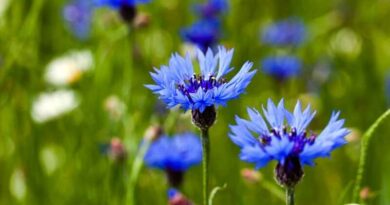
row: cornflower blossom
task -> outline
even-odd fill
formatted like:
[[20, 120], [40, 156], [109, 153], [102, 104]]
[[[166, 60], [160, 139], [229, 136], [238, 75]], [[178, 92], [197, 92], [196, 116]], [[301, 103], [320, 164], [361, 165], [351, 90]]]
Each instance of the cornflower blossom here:
[[63, 8], [63, 17], [67, 24], [74, 34], [74, 35], [80, 39], [84, 39], [88, 38], [90, 31], [92, 14], [93, 10], [93, 4], [91, 1], [85, 0], [73, 0]]
[[209, 19], [203, 19], [196, 22], [190, 26], [182, 29], [181, 31], [181, 35], [184, 41], [189, 42], [195, 45], [201, 50], [205, 53], [210, 46], [210, 48], [215, 47], [215, 46], [218, 42], [221, 36], [220, 29], [220, 23], [218, 20], [214, 19], [215, 20]]
[[266, 74], [272, 76], [277, 79], [280, 80], [285, 80], [296, 76], [300, 74], [301, 70], [302, 64], [300, 59], [294, 56], [286, 55], [282, 56], [274, 56], [268, 57], [262, 60], [262, 71]]
[[144, 158], [145, 162], [149, 167], [158, 169], [163, 170], [166, 172], [170, 185], [176, 187], [181, 185], [183, 178], [185, 172], [191, 167], [200, 163], [202, 158], [202, 150], [200, 141], [199, 137], [192, 133], [184, 133], [173, 136], [175, 137], [162, 136], [155, 140], [151, 145]]
[[267, 107], [263, 109], [265, 120], [256, 109], [248, 108], [248, 113], [251, 120], [246, 120], [236, 116], [236, 121], [237, 125], [231, 125], [230, 139], [241, 148], [240, 159], [247, 162], [254, 163], [258, 169], [263, 167], [273, 160], [278, 161], [275, 172], [278, 183], [287, 188], [293, 187], [299, 182], [303, 175], [302, 165], [314, 165], [314, 159], [321, 157], [329, 157], [331, 152], [335, 149], [347, 143], [345, 137], [350, 131], [344, 127], [344, 120], [339, 118], [340, 113], [336, 112], [332, 113], [330, 121], [319, 135], [307, 131], [307, 127], [314, 117], [316, 112], [312, 112], [309, 105], [303, 112], [301, 109], [301, 103], [298, 101], [292, 114], [285, 107], [282, 99], [277, 106], [269, 99]]
[[218, 15], [219, 15], [227, 11], [229, 7], [228, 0], [209, 0], [204, 3], [195, 5], [195, 10], [198, 15], [202, 18], [206, 18], [208, 19], [218, 17]]
[[174, 107], [178, 105], [185, 111], [191, 109], [194, 114], [201, 115], [207, 113], [204, 115], [215, 113], [215, 106], [221, 105], [225, 107], [229, 100], [237, 98], [242, 94], [256, 72], [255, 69], [251, 71], [252, 63], [246, 62], [235, 76], [230, 80], [226, 79], [224, 76], [234, 69], [230, 65], [233, 55], [233, 50], [227, 50], [223, 47], [218, 47], [218, 52], [214, 54], [210, 48], [205, 55], [198, 49], [198, 53], [197, 65], [199, 63], [200, 73], [195, 73], [194, 66], [188, 53], [184, 58], [178, 54], [173, 54], [169, 62], [169, 66], [163, 66], [159, 69], [155, 69], [154, 74], [152, 71], [151, 75], [156, 84], [145, 85], [146, 87], [153, 91], [170, 108]]
[[291, 18], [279, 21], [275, 23], [268, 26], [263, 30], [261, 38], [263, 43], [275, 46], [299, 46], [305, 41], [307, 34], [306, 28], [303, 22], [295, 18]]
[[94, 0], [97, 7], [109, 7], [113, 9], [118, 10], [123, 20], [127, 22], [132, 22], [135, 17], [137, 13], [136, 6], [140, 4], [145, 4], [150, 2], [150, 0]]

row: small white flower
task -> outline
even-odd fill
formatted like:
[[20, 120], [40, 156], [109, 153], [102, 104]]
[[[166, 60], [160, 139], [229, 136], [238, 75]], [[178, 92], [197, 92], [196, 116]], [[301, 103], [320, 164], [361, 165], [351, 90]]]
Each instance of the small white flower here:
[[34, 121], [41, 123], [45, 122], [60, 116], [71, 111], [77, 107], [79, 103], [78, 102], [76, 95], [74, 91], [68, 90], [59, 90], [59, 91], [44, 93], [40, 94], [34, 102], [32, 108], [31, 114]]
[[50, 62], [47, 66], [45, 76], [45, 80], [49, 83], [56, 86], [63, 86], [71, 84], [79, 80], [82, 74], [87, 71], [91, 69], [93, 65], [93, 58], [91, 52], [88, 50], [84, 50], [80, 51], [73, 51]]

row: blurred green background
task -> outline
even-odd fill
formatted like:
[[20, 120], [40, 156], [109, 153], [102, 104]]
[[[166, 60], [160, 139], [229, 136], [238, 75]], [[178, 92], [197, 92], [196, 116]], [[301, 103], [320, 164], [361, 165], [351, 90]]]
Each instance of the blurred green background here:
[[[76, 39], [63, 21], [62, 10], [67, 0], [0, 0], [0, 4], [7, 4], [0, 12], [0, 204], [124, 204], [129, 175], [137, 149], [146, 128], [157, 121], [154, 113], [157, 97], [143, 86], [147, 83], [152, 83], [149, 73], [153, 68], [167, 63], [171, 52], [182, 51], [183, 43], [179, 34], [180, 28], [191, 24], [195, 18], [190, 7], [195, 1], [173, 0], [154, 0], [149, 4], [140, 6], [139, 10], [149, 15], [151, 22], [145, 27], [129, 31], [114, 11], [102, 8], [94, 11], [90, 37], [85, 40]], [[223, 36], [221, 44], [234, 49], [233, 65], [237, 68], [248, 60], [253, 62], [256, 69], [261, 68], [260, 61], [263, 57], [279, 51], [261, 43], [259, 35], [264, 26], [277, 20], [292, 16], [300, 17], [308, 27], [308, 39], [304, 45], [291, 51], [302, 59], [304, 66], [302, 75], [281, 85], [259, 71], [249, 86], [245, 95], [229, 103], [227, 108], [219, 108], [217, 122], [211, 130], [211, 187], [227, 184], [227, 188], [216, 196], [214, 204], [221, 205], [284, 204], [281, 200], [264, 187], [261, 180], [257, 183], [248, 183], [240, 176], [241, 169], [253, 166], [239, 161], [239, 150], [228, 138], [228, 124], [234, 124], [234, 115], [246, 116], [246, 106], [259, 108], [269, 97], [277, 101], [283, 97], [291, 110], [298, 98], [318, 111], [311, 125], [311, 130], [320, 130], [326, 125], [333, 110], [340, 110], [347, 126], [354, 131], [349, 144], [333, 153], [331, 159], [318, 159], [316, 167], [305, 167], [305, 177], [297, 189], [297, 204], [306, 205], [345, 204], [351, 202], [352, 186], [355, 179], [360, 153], [360, 135], [390, 106], [386, 100], [385, 79], [390, 67], [390, 0], [332, 0], [328, 1], [316, 0], [309, 1], [299, 0], [230, 0], [230, 10], [223, 17]], [[75, 49], [87, 49], [92, 52], [94, 63], [93, 69], [76, 82], [66, 87], [76, 92], [80, 103], [76, 109], [56, 119], [43, 123], [35, 123], [31, 116], [33, 102], [41, 92], [58, 90], [44, 81], [45, 68], [50, 61]], [[362, 185], [370, 188], [374, 195], [364, 202], [373, 205], [390, 205], [390, 124], [388, 120], [385, 126], [380, 126], [376, 131], [369, 148], [367, 162]], [[166, 181], [163, 172], [142, 168], [136, 187], [136, 205], [167, 204]], [[201, 166], [196, 166], [187, 173], [182, 192], [199, 205], [201, 197]], [[124, 163], [116, 163], [101, 153], [101, 145], [110, 141], [114, 137], [121, 138], [126, 146], [128, 157]], [[172, 133], [186, 129], [192, 129], [189, 116], [173, 110], [169, 119], [173, 120], [166, 131]], [[105, 109], [105, 100], [113, 94], [124, 102], [126, 108], [123, 115], [114, 120]], [[264, 180], [273, 183], [273, 168], [275, 163], [260, 170]], [[330, 74], [324, 77], [321, 73], [323, 68]]]

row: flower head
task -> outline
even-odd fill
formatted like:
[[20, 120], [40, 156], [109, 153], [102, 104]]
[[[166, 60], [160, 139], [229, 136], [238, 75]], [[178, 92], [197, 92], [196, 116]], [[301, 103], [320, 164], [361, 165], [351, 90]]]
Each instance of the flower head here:
[[167, 104], [169, 108], [179, 105], [185, 110], [199, 110], [202, 114], [207, 107], [218, 105], [224, 106], [228, 101], [237, 97], [242, 94], [256, 72], [255, 69], [251, 71], [252, 63], [246, 62], [235, 76], [229, 81], [223, 77], [233, 69], [230, 65], [233, 55], [233, 50], [227, 50], [223, 47], [219, 47], [218, 52], [214, 54], [210, 48], [206, 54], [198, 50], [198, 62], [200, 70], [199, 74], [195, 73], [193, 64], [189, 54], [184, 57], [174, 53], [171, 58], [168, 66], [162, 66], [161, 69], [155, 69], [155, 73], [150, 73], [156, 85], [145, 85], [161, 98], [160, 99]]
[[110, 140], [110, 143], [105, 143], [100, 145], [100, 147], [102, 154], [106, 155], [112, 160], [116, 162], [122, 162], [126, 159], [127, 155], [127, 152], [125, 147], [123, 143], [120, 138], [115, 137]]
[[160, 169], [166, 171], [171, 186], [176, 186], [180, 185], [183, 177], [184, 172], [188, 170], [191, 166], [196, 165], [200, 163], [202, 158], [202, 154], [201, 145], [199, 137], [192, 133], [182, 133], [184, 134], [179, 134], [173, 137], [163, 136], [154, 141], [145, 156], [145, 161], [148, 166], [152, 168]]
[[125, 22], [132, 22], [136, 16], [137, 12], [136, 7], [139, 4], [143, 4], [148, 3], [151, 1], [149, 0], [95, 0], [95, 5], [98, 6], [107, 6], [112, 8], [118, 10], [120, 15]]
[[267, 44], [278, 46], [286, 46], [291, 45], [296, 46], [301, 45], [304, 41], [306, 37], [306, 28], [303, 22], [295, 18], [288, 18], [290, 19], [280, 21], [265, 28], [262, 34], [262, 41]]
[[277, 56], [269, 57], [265, 58], [262, 62], [262, 68], [263, 72], [276, 78], [277, 79], [283, 80], [299, 75], [302, 67], [300, 59], [297, 58], [293, 56], [284, 55], [286, 56]]
[[148, 3], [152, 0], [95, 0], [96, 7], [97, 6], [106, 6], [110, 7], [114, 9], [120, 9], [120, 7], [125, 6], [129, 6], [133, 7], [138, 5], [139, 4], [143, 4]]
[[48, 93], [44, 93], [40, 94], [33, 104], [31, 113], [32, 117], [35, 122], [42, 123], [51, 120], [71, 111], [78, 106], [78, 101], [76, 95], [73, 91], [69, 90], [60, 90]]
[[227, 0], [208, 0], [208, 1], [202, 4], [195, 5], [195, 11], [203, 18], [212, 18], [216, 17], [221, 14], [227, 11], [229, 6]]
[[73, 83], [79, 80], [82, 74], [87, 71], [91, 69], [93, 65], [93, 58], [91, 52], [88, 50], [84, 50], [80, 51], [72, 51], [65, 55], [55, 59], [48, 64], [46, 70], [45, 76], [45, 80], [49, 83], [56, 86], [65, 86]]
[[221, 35], [220, 32], [220, 23], [218, 20], [214, 19], [203, 19], [196, 22], [189, 27], [183, 28], [181, 31], [181, 35], [184, 41], [186, 41], [194, 44], [204, 52], [206, 52], [209, 47], [214, 47], [217, 43], [219, 40]]
[[303, 112], [301, 109], [301, 102], [297, 103], [292, 114], [285, 109], [283, 100], [281, 100], [277, 106], [269, 99], [267, 107], [263, 109], [265, 120], [256, 109], [248, 108], [248, 113], [251, 120], [247, 120], [236, 117], [236, 121], [237, 125], [230, 125], [231, 131], [229, 136], [233, 142], [241, 148], [241, 152], [240, 156], [241, 160], [256, 164], [256, 168], [261, 168], [273, 160], [279, 161], [276, 170], [279, 183], [285, 186], [294, 186], [304, 174], [300, 167], [303, 165], [314, 165], [314, 159], [321, 157], [328, 157], [333, 150], [347, 143], [345, 137], [350, 131], [342, 126], [344, 125], [344, 119], [339, 119], [339, 112], [333, 113], [329, 122], [322, 132], [318, 135], [306, 131], [307, 127], [314, 117], [316, 112], [312, 112], [309, 105]]
[[65, 6], [63, 10], [63, 16], [68, 25], [75, 35], [77, 37], [80, 39], [86, 39], [89, 35], [91, 23], [91, 18], [93, 7], [92, 3], [90, 1], [80, 0], [73, 0], [73, 1]]

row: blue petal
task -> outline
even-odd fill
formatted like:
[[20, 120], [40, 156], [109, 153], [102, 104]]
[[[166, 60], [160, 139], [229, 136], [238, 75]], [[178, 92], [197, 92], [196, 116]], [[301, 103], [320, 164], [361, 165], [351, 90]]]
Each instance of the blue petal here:
[[230, 68], [230, 65], [234, 51], [234, 49], [227, 51], [224, 47], [220, 46], [219, 48], [218, 46], [219, 53], [218, 51], [219, 59], [219, 65], [218, 72], [216, 78], [218, 80], [232, 70], [234, 68]]
[[240, 147], [248, 146], [249, 145], [253, 145], [257, 143], [259, 143], [252, 135], [245, 125], [243, 124], [243, 120], [236, 116], [237, 125], [230, 125], [231, 132], [229, 135], [230, 139], [237, 145]]
[[151, 145], [145, 156], [145, 162], [149, 167], [163, 170], [170, 169], [177, 171], [185, 171], [192, 166], [200, 163], [202, 158], [201, 143], [199, 137], [191, 133], [183, 133], [173, 137], [163, 136], [154, 141]]
[[[287, 111], [285, 111], [286, 118], [290, 126], [296, 129], [298, 135], [301, 135], [306, 129], [306, 128], [315, 116], [316, 112], [311, 113], [310, 106], [309, 104], [303, 113], [301, 109], [301, 105], [300, 101], [298, 101], [295, 107], [293, 115], [292, 115]], [[289, 116], [291, 117], [286, 117]]]
[[272, 128], [280, 130], [278, 129], [281, 129], [283, 127], [285, 111], [284, 106], [284, 102], [282, 99], [279, 103], [277, 108], [270, 98], [269, 100], [268, 98], [267, 106], [267, 110], [266, 108], [265, 110], [263, 106], [263, 111], [267, 120], [271, 126]]
[[259, 169], [263, 167], [268, 164], [268, 163], [271, 159], [271, 157], [266, 153], [257, 145], [253, 146], [246, 146], [241, 149], [240, 158], [242, 160], [251, 163], [253, 163], [257, 166], [254, 168]]
[[346, 142], [344, 137], [350, 133], [349, 129], [343, 128], [344, 123], [344, 119], [338, 119], [340, 112], [332, 113], [331, 119], [328, 124], [322, 132], [318, 136], [313, 144], [305, 146], [303, 151], [300, 156], [302, 162], [308, 164], [316, 158], [321, 157], [326, 157], [330, 156], [331, 151], [347, 143]]
[[291, 141], [289, 139], [287, 136], [284, 136], [280, 138], [282, 139], [275, 138], [272, 138], [270, 145], [265, 147], [266, 152], [274, 159], [282, 163], [283, 163], [285, 158], [289, 155], [294, 145], [295, 144]]
[[258, 133], [259, 134], [267, 135], [269, 132], [268, 128], [263, 118], [256, 109], [253, 109], [247, 108], [247, 111], [251, 120], [251, 125], [248, 126], [248, 128]]
[[209, 47], [208, 49], [205, 56], [202, 51], [198, 49], [197, 53], [198, 55], [198, 59], [201, 72], [204, 77], [207, 77], [211, 75], [214, 75], [218, 60], [218, 55], [214, 56], [213, 52]]

